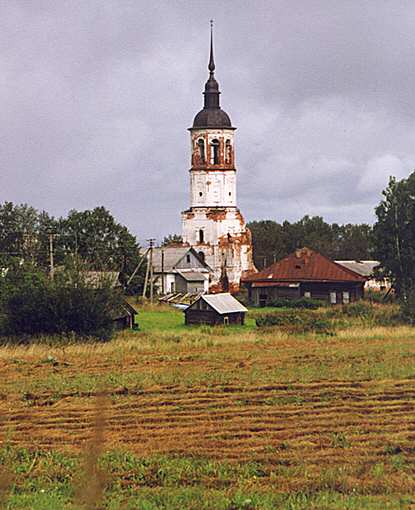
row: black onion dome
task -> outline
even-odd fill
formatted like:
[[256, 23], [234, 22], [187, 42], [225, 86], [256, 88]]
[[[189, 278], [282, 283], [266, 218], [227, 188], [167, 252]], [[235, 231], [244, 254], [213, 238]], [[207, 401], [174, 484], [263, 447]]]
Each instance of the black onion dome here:
[[211, 24], [211, 34], [210, 55], [208, 68], [209, 72], [209, 78], [205, 84], [204, 99], [204, 108], [195, 116], [192, 128], [232, 128], [231, 121], [227, 113], [220, 108], [220, 102], [219, 98], [220, 94], [218, 82], [216, 80], [214, 75], [215, 67], [213, 51], [213, 44], [212, 21]]
[[232, 127], [230, 118], [226, 112], [219, 108], [213, 109], [204, 109], [195, 116], [193, 124], [193, 128], [223, 128]]

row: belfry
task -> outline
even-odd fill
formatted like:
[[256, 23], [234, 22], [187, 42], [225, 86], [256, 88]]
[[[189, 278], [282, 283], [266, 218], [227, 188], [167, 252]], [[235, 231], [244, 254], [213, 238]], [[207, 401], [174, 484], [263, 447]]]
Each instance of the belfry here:
[[215, 67], [213, 47], [213, 31], [211, 22], [210, 56], [208, 65], [209, 77], [205, 85], [203, 109], [195, 116], [193, 124], [189, 129], [191, 137], [190, 200], [190, 208], [182, 213], [182, 231], [183, 243], [194, 248], [213, 271], [210, 287], [210, 291], [238, 291], [241, 277], [255, 269], [253, 264], [251, 235], [237, 206], [236, 195], [236, 174], [234, 136], [235, 130], [227, 113], [221, 109], [219, 85], [215, 78]]

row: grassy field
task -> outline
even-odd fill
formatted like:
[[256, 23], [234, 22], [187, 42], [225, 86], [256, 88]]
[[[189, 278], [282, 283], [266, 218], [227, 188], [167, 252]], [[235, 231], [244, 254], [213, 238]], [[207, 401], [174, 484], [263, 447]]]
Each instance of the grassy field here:
[[256, 329], [254, 319], [257, 311], [250, 312], [246, 328], [184, 327], [182, 312], [156, 306], [140, 313], [140, 331], [123, 333], [110, 343], [56, 346], [46, 344], [0, 348], [0, 508], [41, 510], [82, 509], [198, 510], [415, 509], [415, 329], [406, 326], [382, 327], [357, 319], [333, 335], [290, 335], [274, 329]]

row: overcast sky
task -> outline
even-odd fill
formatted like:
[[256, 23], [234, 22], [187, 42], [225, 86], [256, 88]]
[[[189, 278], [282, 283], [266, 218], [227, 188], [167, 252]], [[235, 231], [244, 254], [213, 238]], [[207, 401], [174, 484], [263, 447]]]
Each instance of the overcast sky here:
[[374, 210], [390, 174], [405, 178], [415, 167], [415, 1], [320, 0], [251, 1], [107, 0], [0, 0], [0, 201], [24, 202], [60, 217], [73, 208], [82, 210], [104, 205], [141, 240], [181, 231], [180, 212], [188, 207], [189, 134], [187, 130], [203, 103], [202, 92], [207, 75], [210, 18], [215, 18], [215, 45], [216, 75], [222, 92], [221, 103], [237, 128], [238, 204], [247, 221], [256, 219], [295, 220], [306, 214], [321, 215], [329, 222], [374, 222]]

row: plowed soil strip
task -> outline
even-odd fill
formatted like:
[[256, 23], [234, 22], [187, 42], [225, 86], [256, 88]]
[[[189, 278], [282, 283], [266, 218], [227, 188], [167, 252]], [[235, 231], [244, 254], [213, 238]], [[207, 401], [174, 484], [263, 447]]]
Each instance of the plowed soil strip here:
[[[122, 388], [108, 392], [103, 413], [106, 418], [105, 431], [106, 447], [124, 447], [141, 454], [182, 452], [188, 454], [207, 455], [214, 458], [232, 460], [250, 460], [253, 453], [272, 463], [277, 458], [295, 464], [305, 462], [315, 463], [344, 464], [345, 458], [352, 463], [366, 462], [382, 455], [386, 445], [400, 445], [408, 450], [408, 461], [413, 462], [414, 453], [409, 446], [415, 430], [415, 389], [413, 379], [403, 380], [353, 383], [346, 381], [321, 381], [308, 384], [257, 386], [222, 386], [185, 388], [175, 385], [156, 387], [147, 390]], [[50, 448], [80, 448], [94, 433], [94, 424], [98, 392], [68, 393], [57, 397], [51, 393], [42, 393], [26, 396], [8, 394], [0, 402], [0, 438], [20, 446]]]

